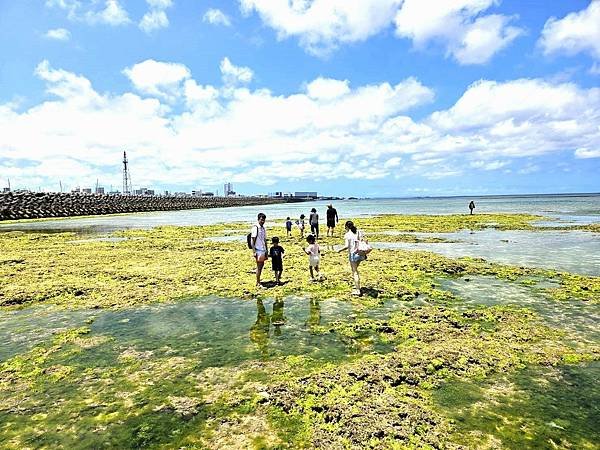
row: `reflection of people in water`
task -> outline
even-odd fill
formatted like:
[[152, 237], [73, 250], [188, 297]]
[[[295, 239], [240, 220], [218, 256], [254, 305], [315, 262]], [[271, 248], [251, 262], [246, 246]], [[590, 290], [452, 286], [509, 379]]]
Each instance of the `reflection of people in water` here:
[[257, 299], [257, 317], [256, 321], [250, 330], [250, 340], [255, 343], [263, 356], [268, 355], [268, 343], [269, 339], [270, 317], [268, 315], [261, 299]]
[[309, 308], [309, 313], [306, 324], [312, 332], [315, 327], [319, 326], [321, 321], [321, 308], [318, 299], [311, 299], [309, 304], [310, 310]]
[[271, 318], [271, 323], [274, 327], [274, 336], [281, 336], [281, 326], [285, 324], [284, 309], [284, 304], [283, 300], [276, 300], [273, 305], [273, 310]]

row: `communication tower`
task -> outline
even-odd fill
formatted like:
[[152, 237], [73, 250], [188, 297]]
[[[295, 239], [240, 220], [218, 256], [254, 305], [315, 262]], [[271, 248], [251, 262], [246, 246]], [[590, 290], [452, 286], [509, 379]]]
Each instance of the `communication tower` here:
[[126, 154], [126, 150], [123, 153], [123, 188], [122, 193], [127, 195], [131, 193], [132, 188], [131, 179], [128, 167], [128, 162]]

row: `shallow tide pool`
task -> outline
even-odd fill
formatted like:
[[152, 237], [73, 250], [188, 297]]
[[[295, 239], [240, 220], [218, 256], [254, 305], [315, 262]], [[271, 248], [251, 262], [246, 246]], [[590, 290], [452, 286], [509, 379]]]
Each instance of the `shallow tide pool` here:
[[454, 242], [428, 243], [375, 243], [378, 248], [392, 248], [429, 251], [453, 258], [466, 256], [482, 258], [492, 262], [514, 265], [519, 265], [551, 269], [589, 275], [600, 275], [600, 237], [597, 233], [580, 231], [501, 231], [490, 229], [475, 231], [464, 230], [454, 233], [413, 233], [421, 237], [437, 237], [449, 240]]

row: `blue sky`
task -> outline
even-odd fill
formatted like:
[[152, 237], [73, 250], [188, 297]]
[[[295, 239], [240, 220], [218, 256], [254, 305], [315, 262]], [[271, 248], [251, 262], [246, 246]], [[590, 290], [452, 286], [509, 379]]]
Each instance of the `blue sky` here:
[[229, 180], [240, 193], [311, 190], [327, 195], [362, 196], [466, 195], [600, 191], [600, 0], [361, 0], [249, 0], [227, 1], [157, 0], [0, 0], [0, 186], [53, 191], [96, 185], [121, 188], [121, 152], [127, 149], [134, 186], [174, 191], [216, 190]]

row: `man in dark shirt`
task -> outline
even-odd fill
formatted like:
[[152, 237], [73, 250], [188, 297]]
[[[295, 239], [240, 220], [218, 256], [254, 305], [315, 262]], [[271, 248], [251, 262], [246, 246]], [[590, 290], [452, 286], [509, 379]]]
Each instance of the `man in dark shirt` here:
[[339, 220], [337, 212], [337, 210], [330, 204], [328, 207], [326, 214], [327, 218], [327, 226], [328, 228], [327, 232], [327, 236], [333, 236], [334, 231], [336, 224]]
[[283, 269], [283, 265], [282, 261], [285, 252], [282, 246], [279, 245], [279, 237], [272, 237], [272, 245], [270, 249], [269, 253], [272, 263], [272, 270], [274, 271], [276, 284], [281, 284], [280, 280], [282, 273]]

